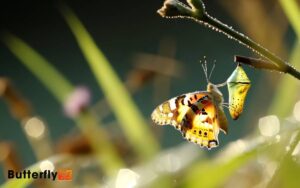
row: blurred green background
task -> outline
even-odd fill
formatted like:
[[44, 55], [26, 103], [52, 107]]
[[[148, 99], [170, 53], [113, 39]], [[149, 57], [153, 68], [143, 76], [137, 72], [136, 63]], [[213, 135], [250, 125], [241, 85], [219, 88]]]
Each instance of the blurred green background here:
[[[148, 123], [162, 149], [170, 148], [186, 142], [176, 130], [171, 127], [155, 127], [150, 121], [150, 116], [154, 108], [160, 103], [172, 97], [189, 92], [206, 89], [206, 81], [199, 61], [206, 55], [209, 67], [215, 59], [217, 64], [211, 79], [212, 83], [220, 83], [225, 81], [237, 65], [233, 61], [233, 55], [255, 56], [251, 51], [241, 46], [236, 42], [218, 33], [212, 31], [189, 20], [175, 19], [162, 19], [156, 12], [162, 5], [163, 1], [87, 1], [78, 0], [74, 1], [64, 1], [76, 14], [107, 58], [121, 80], [125, 83], [131, 73], [143, 59], [136, 59], [144, 54], [151, 54], [158, 57], [165, 56], [176, 60], [176, 67], [181, 71], [174, 71], [172, 76], [159, 75], [164, 82], [157, 87], [157, 82], [153, 79], [142, 84], [132, 96], [140, 111]], [[0, 5], [1, 32], [9, 32], [20, 38], [42, 55], [75, 86], [84, 85], [90, 89], [92, 98], [91, 102], [92, 106], [105, 97], [89, 67], [74, 37], [59, 10], [60, 1], [4, 1]], [[270, 0], [262, 2], [258, 0], [253, 1], [222, 0], [218, 1], [205, 1], [208, 13], [225, 23], [248, 35], [284, 59], [288, 60], [296, 40], [296, 35], [278, 1]], [[48, 127], [51, 139], [54, 143], [71, 133], [77, 131], [73, 121], [64, 114], [63, 107], [33, 74], [27, 70], [1, 41], [0, 46], [0, 76], [8, 78], [23, 97], [29, 101], [35, 113], [45, 121]], [[246, 102], [244, 112], [238, 121], [229, 120], [229, 135], [220, 134], [220, 146], [210, 151], [194, 146], [194, 150], [205, 150], [208, 156], [213, 156], [224, 149], [227, 144], [251, 134], [257, 129], [258, 119], [271, 113], [270, 107], [276, 94], [277, 84], [282, 77], [291, 77], [276, 73], [244, 67], [252, 83]], [[23, 132], [19, 121], [13, 118], [6, 103], [1, 99], [0, 104], [0, 141], [11, 141], [17, 146], [17, 151], [24, 168], [36, 162], [32, 149]], [[108, 129], [110, 134], [118, 136], [123, 133], [118, 125], [111, 125], [115, 120], [115, 116], [111, 113], [103, 121], [103, 125]], [[0, 168], [0, 183], [5, 182], [5, 173]], [[228, 95], [225, 86], [222, 90], [226, 102]], [[164, 51], [172, 51], [169, 55], [164, 55]], [[162, 88], [164, 92], [160, 94], [158, 88]], [[288, 113], [292, 113], [294, 108], [290, 108]], [[230, 117], [227, 109], [225, 109], [228, 118]], [[282, 118], [288, 116], [284, 113]], [[149, 63], [149, 58], [144, 60]]]

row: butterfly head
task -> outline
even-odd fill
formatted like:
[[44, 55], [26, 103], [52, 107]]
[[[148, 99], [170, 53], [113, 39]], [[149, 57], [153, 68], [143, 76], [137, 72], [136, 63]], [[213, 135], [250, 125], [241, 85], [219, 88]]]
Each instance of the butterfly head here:
[[223, 101], [223, 96], [221, 92], [218, 88], [218, 86], [209, 82], [207, 85], [207, 91], [213, 95], [213, 97], [215, 100], [217, 104], [221, 104]]

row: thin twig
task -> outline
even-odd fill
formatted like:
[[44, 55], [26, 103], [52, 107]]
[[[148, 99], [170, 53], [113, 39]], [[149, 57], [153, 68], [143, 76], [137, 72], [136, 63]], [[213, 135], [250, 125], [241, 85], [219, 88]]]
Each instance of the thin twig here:
[[234, 62], [241, 63], [245, 64], [254, 68], [261, 69], [271, 70], [275, 70], [281, 72], [283, 72], [279, 67], [274, 64], [271, 63], [265, 60], [261, 59], [252, 58], [243, 56], [236, 55], [235, 57], [234, 55]]

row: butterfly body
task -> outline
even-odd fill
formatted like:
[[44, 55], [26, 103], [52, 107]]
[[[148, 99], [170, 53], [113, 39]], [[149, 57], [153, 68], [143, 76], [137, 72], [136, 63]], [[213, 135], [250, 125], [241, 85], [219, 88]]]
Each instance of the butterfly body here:
[[226, 134], [227, 130], [227, 120], [222, 107], [223, 101], [223, 96], [215, 84], [208, 83], [207, 87], [207, 91], [198, 91], [178, 96], [171, 99], [163, 103], [156, 108], [153, 112], [151, 117], [154, 122], [159, 125], [165, 125], [169, 124], [172, 125], [181, 132], [184, 138], [191, 142], [198, 144], [202, 147], [211, 148], [215, 147], [219, 145], [218, 138], [219, 130], [223, 130]]

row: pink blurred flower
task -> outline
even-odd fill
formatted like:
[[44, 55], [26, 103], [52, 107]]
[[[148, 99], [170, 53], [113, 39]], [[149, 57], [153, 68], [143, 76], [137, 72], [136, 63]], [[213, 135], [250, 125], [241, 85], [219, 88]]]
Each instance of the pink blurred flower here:
[[64, 106], [64, 111], [67, 116], [71, 118], [73, 118], [79, 115], [90, 103], [91, 96], [90, 92], [88, 88], [84, 86], [80, 86], [76, 88], [75, 89], [70, 95], [69, 95], [65, 101]]

